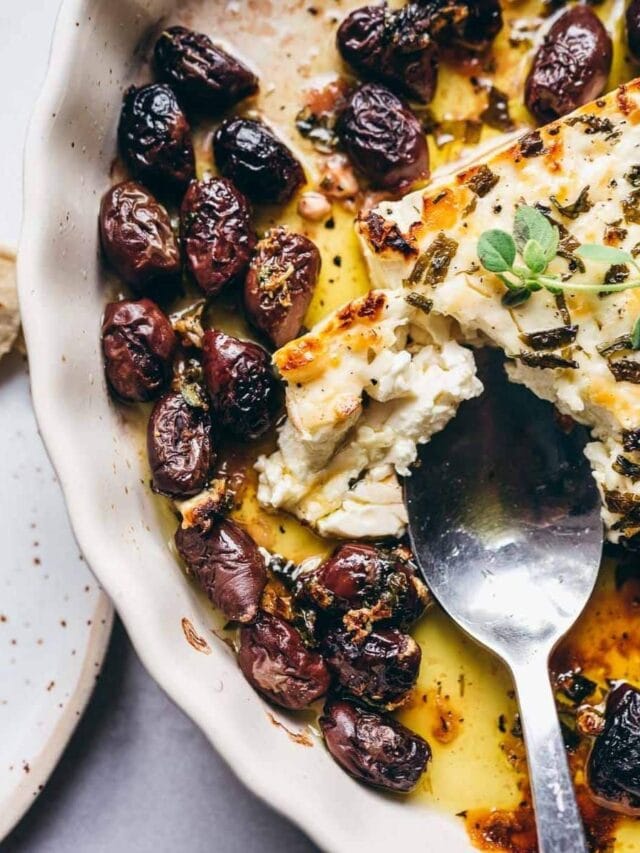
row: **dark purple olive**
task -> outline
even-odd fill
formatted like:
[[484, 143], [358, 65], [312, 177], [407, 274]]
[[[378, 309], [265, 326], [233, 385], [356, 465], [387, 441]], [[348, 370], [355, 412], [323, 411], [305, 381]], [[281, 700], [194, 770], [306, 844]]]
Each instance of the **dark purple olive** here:
[[502, 28], [503, 24], [502, 10], [499, 0], [420, 0], [416, 5], [420, 6], [429, 22], [429, 30], [433, 38], [438, 44], [447, 49], [448, 57], [455, 58], [462, 53], [482, 53], [487, 50]]
[[383, 705], [389, 711], [405, 703], [417, 680], [421, 659], [421, 649], [410, 635], [402, 633], [394, 628], [382, 628], [371, 632], [363, 640], [356, 640], [348, 630], [340, 628], [328, 632], [322, 647], [327, 664], [342, 687], [351, 694], [366, 701]]
[[435, 93], [438, 71], [438, 52], [436, 44], [429, 35], [429, 19], [419, 5], [410, 3], [398, 11], [390, 11], [386, 4], [362, 7], [353, 11], [344, 19], [337, 32], [337, 46], [344, 60], [363, 76], [384, 83], [397, 93], [426, 104], [431, 101]]
[[629, 49], [634, 58], [640, 62], [640, 0], [632, 0], [627, 9], [626, 14], [626, 20], [627, 38]]
[[155, 405], [148, 423], [147, 436], [148, 457], [152, 475], [154, 491], [173, 497], [187, 497], [199, 493], [206, 485], [213, 458], [211, 439], [211, 425], [208, 413], [204, 408], [189, 404], [180, 391], [169, 393], [160, 398]]
[[175, 541], [178, 552], [189, 570], [212, 602], [228, 620], [244, 623], [252, 621], [257, 615], [261, 598], [267, 579], [264, 560], [254, 540], [241, 528], [232, 521], [219, 519], [213, 512], [210, 516], [198, 513], [195, 523], [180, 526], [176, 532]]
[[173, 26], [164, 30], [156, 43], [154, 51], [154, 61], [156, 72], [161, 79], [170, 84], [183, 103], [196, 110], [216, 113], [231, 106], [258, 91], [258, 79], [248, 67], [220, 47], [213, 44], [207, 35], [179, 26]]
[[141, 185], [133, 181], [126, 181], [110, 188], [103, 197], [100, 208], [99, 221], [102, 247], [107, 258], [117, 273], [130, 285], [141, 292], [154, 285], [162, 289], [163, 285], [173, 283], [180, 277], [181, 269], [180, 253], [167, 210]]
[[525, 104], [540, 123], [547, 123], [566, 114], [596, 98], [604, 91], [612, 63], [612, 42], [605, 28], [593, 10], [584, 5], [576, 5], [568, 10], [553, 24], [536, 54], [525, 85]]
[[258, 243], [245, 281], [244, 298], [245, 309], [251, 322], [266, 335], [276, 347], [280, 347], [298, 335], [313, 295], [321, 265], [321, 256], [315, 244], [303, 235], [290, 232], [286, 228], [279, 226], [268, 231], [263, 239]]
[[295, 710], [304, 708], [327, 692], [330, 682], [330, 676], [321, 655], [306, 647], [299, 632], [288, 623], [276, 616], [262, 612], [253, 624], [242, 628], [240, 632], [240, 643], [238, 651], [238, 665], [252, 687], [276, 705]]
[[305, 176], [301, 165], [289, 149], [263, 122], [244, 118], [229, 118], [215, 132], [213, 147], [218, 169], [253, 201], [265, 203], [283, 203], [289, 200], [305, 181]]
[[346, 700], [331, 700], [325, 705], [324, 712], [319, 721], [328, 750], [334, 759], [345, 771], [358, 780], [378, 788], [400, 793], [407, 793], [415, 788], [431, 757], [431, 750], [427, 742], [392, 718]]
[[140, 88], [130, 87], [125, 94], [118, 129], [118, 136], [120, 151], [125, 163], [136, 177], [162, 194], [182, 193], [195, 175], [195, 161], [190, 127], [171, 88], [164, 84], [151, 84]]
[[634, 815], [640, 815], [640, 691], [625, 682], [618, 684], [609, 694], [606, 705], [604, 729], [594, 742], [587, 764], [587, 781], [593, 798], [606, 808]]
[[215, 295], [226, 285], [240, 278], [246, 270], [256, 238], [251, 225], [251, 210], [246, 198], [225, 178], [211, 178], [206, 180], [192, 182], [184, 197], [181, 208], [181, 238], [187, 266], [200, 288], [208, 295]]
[[300, 575], [297, 596], [330, 613], [343, 614], [350, 612], [349, 621], [351, 628], [359, 621], [367, 625], [377, 621], [389, 621], [405, 627], [417, 619], [424, 611], [429, 599], [427, 589], [418, 576], [409, 551], [401, 548], [386, 552], [367, 544], [343, 544], [324, 562], [316, 570]]
[[380, 189], [401, 190], [429, 175], [429, 158], [426, 140], [419, 121], [393, 93], [379, 84], [367, 83], [354, 90], [339, 118], [337, 128], [340, 139], [355, 167], [368, 177], [372, 184]]
[[107, 304], [102, 327], [102, 346], [107, 380], [112, 391], [122, 400], [129, 402], [140, 402], [154, 399], [164, 390], [170, 378], [172, 361], [178, 343], [170, 322], [166, 316], [154, 302], [147, 298], [138, 300], [125, 300]]
[[254, 343], [243, 341], [217, 330], [206, 330], [203, 340], [203, 363], [205, 380], [211, 399], [211, 404], [214, 420], [236, 438], [245, 439], [255, 439], [266, 432], [273, 420], [278, 400], [276, 381], [271, 369], [269, 356], [263, 348]]

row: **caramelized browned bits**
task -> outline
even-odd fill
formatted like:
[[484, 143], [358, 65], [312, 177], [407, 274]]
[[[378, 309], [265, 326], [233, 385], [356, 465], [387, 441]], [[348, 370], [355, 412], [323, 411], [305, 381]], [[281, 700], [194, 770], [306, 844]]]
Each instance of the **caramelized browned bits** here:
[[419, 0], [418, 4], [422, 9], [424, 14], [429, 20], [430, 33], [437, 43], [448, 50], [450, 56], [454, 58], [464, 52], [473, 53], [482, 53], [487, 50], [502, 28], [503, 24], [502, 10], [499, 0]]
[[587, 5], [576, 5], [567, 11], [553, 24], [536, 54], [525, 85], [525, 104], [540, 123], [546, 123], [564, 115], [598, 97], [604, 90], [612, 62], [612, 42], [605, 28], [595, 13]]
[[148, 457], [155, 491], [173, 497], [188, 497], [200, 492], [206, 484], [213, 459], [211, 440], [211, 426], [208, 412], [202, 407], [189, 404], [182, 392], [170, 392], [159, 399], [155, 405], [148, 423], [147, 438]]
[[238, 279], [245, 272], [256, 238], [250, 222], [251, 212], [246, 199], [228, 179], [216, 178], [192, 182], [183, 199], [181, 210], [181, 239], [187, 266], [200, 288], [208, 295], [215, 295], [226, 285]]
[[261, 611], [254, 624], [242, 628], [240, 632], [240, 644], [238, 652], [238, 661], [240, 668], [252, 687], [274, 704], [290, 709], [302, 709], [326, 693], [330, 683], [330, 676], [321, 655], [307, 648], [297, 630], [279, 617]]
[[179, 26], [172, 26], [163, 31], [155, 45], [154, 60], [156, 72], [161, 79], [170, 84], [183, 103], [196, 110], [214, 113], [231, 106], [258, 91], [258, 79], [248, 67], [220, 47], [213, 44], [207, 35]]
[[294, 233], [281, 226], [269, 230], [257, 246], [245, 281], [244, 304], [250, 321], [267, 336], [276, 347], [280, 347], [298, 335], [314, 292], [321, 265], [320, 253], [314, 243], [303, 235]]
[[173, 329], [167, 317], [155, 303], [146, 298], [138, 300], [125, 300], [107, 304], [102, 327], [102, 343], [106, 376], [112, 391], [122, 400], [129, 402], [140, 402], [154, 399], [164, 390], [170, 377], [172, 361], [177, 343]]
[[219, 127], [214, 136], [214, 153], [218, 169], [253, 201], [265, 203], [282, 203], [288, 201], [305, 181], [305, 176], [301, 165], [286, 145], [274, 135], [270, 128], [260, 121], [243, 118], [229, 118]]
[[236, 438], [255, 439], [264, 433], [271, 425], [277, 403], [277, 384], [271, 369], [269, 356], [263, 348], [254, 343], [243, 341], [217, 330], [206, 330], [203, 340], [203, 362], [205, 381], [210, 394], [214, 426], [220, 425]]
[[429, 33], [429, 18], [418, 4], [409, 3], [399, 11], [392, 11], [385, 5], [365, 6], [353, 11], [344, 20], [337, 31], [337, 46], [344, 60], [363, 76], [382, 82], [400, 94], [423, 103], [430, 103], [435, 93], [438, 71], [437, 47]]
[[399, 793], [407, 793], [415, 788], [431, 757], [431, 751], [427, 742], [392, 718], [346, 700], [329, 700], [325, 706], [324, 712], [319, 721], [328, 750], [337, 763], [348, 773], [359, 780], [375, 787]]
[[412, 637], [393, 628], [383, 628], [372, 631], [363, 640], [356, 640], [348, 630], [339, 628], [329, 632], [322, 646], [327, 664], [343, 688], [352, 695], [383, 706], [390, 710], [404, 703], [408, 697], [417, 680], [421, 659], [421, 649]]
[[143, 291], [155, 285], [161, 287], [178, 279], [181, 272], [181, 264], [178, 246], [167, 211], [142, 184], [127, 180], [110, 188], [103, 197], [100, 209], [99, 221], [102, 247], [107, 258], [117, 273], [130, 285], [138, 291]]
[[626, 14], [626, 18], [627, 40], [630, 52], [637, 61], [640, 61], [640, 0], [632, 0], [627, 9]]
[[356, 167], [369, 178], [373, 185], [381, 189], [400, 190], [429, 175], [429, 158], [425, 135], [417, 118], [393, 93], [379, 84], [367, 83], [354, 90], [338, 121], [338, 133], [345, 149]]
[[254, 540], [241, 528], [232, 521], [221, 520], [212, 514], [208, 517], [198, 516], [196, 523], [178, 528], [175, 538], [177, 550], [187, 567], [214, 605], [219, 608], [227, 619], [243, 623], [249, 622], [255, 618], [258, 612], [260, 600], [267, 580], [264, 560]]
[[604, 729], [596, 739], [587, 763], [587, 781], [593, 797], [601, 805], [627, 814], [640, 815], [640, 691], [627, 683], [621, 682], [616, 685], [607, 698]]
[[118, 130], [120, 152], [126, 164], [136, 177], [162, 194], [182, 193], [195, 175], [195, 162], [190, 127], [171, 88], [164, 84], [150, 84], [140, 88], [130, 87], [125, 93]]

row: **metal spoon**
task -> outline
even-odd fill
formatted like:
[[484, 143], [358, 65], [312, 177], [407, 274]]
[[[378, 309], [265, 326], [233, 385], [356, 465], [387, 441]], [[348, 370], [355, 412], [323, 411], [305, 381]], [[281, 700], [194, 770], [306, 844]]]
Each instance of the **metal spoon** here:
[[422, 449], [420, 464], [404, 482], [413, 549], [425, 580], [444, 609], [468, 634], [502, 658], [513, 673], [520, 707], [541, 853], [586, 853], [587, 846], [568, 766], [548, 673], [549, 653], [580, 615], [594, 587], [601, 558], [603, 534], [599, 498], [583, 448], [588, 437], [585, 429], [576, 426], [567, 435], [557, 426], [552, 407], [506, 379], [501, 355], [489, 350], [478, 352], [479, 374], [486, 391], [480, 398], [463, 404], [449, 427]]

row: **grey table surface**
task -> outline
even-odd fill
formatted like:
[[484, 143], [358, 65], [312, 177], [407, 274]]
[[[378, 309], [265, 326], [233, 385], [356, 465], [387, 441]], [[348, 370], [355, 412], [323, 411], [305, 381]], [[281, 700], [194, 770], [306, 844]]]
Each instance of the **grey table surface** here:
[[[1, 846], [3, 853], [60, 853], [74, 849], [83, 853], [162, 853], [186, 847], [191, 853], [249, 851], [297, 853], [316, 849], [303, 834], [247, 791], [208, 743], [203, 735], [148, 676], [136, 655], [120, 622], [116, 620], [109, 651], [93, 697], [59, 764], [36, 803]], [[0, 202], [0, 242], [16, 243], [19, 231], [22, 149], [29, 115], [46, 70], [50, 42], [58, 5], [57, 0], [1, 0], [0, 5], [0, 89], [2, 93], [3, 133], [0, 142], [0, 183], [4, 189], [5, 203]]]

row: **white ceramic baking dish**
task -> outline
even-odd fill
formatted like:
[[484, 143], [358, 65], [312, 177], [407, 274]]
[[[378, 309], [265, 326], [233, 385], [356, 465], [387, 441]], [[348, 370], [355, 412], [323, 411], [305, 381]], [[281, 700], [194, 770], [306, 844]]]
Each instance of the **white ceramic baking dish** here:
[[[211, 634], [212, 610], [202, 603], [170, 554], [156, 504], [145, 483], [137, 430], [110, 401], [104, 385], [99, 343], [105, 289], [99, 257], [96, 221], [99, 199], [108, 184], [122, 91], [135, 73], [145, 36], [174, 5], [170, 0], [67, 0], [60, 11], [47, 80], [34, 113], [26, 150], [24, 223], [19, 256], [19, 286], [22, 315], [29, 350], [34, 403], [41, 432], [62, 484], [77, 540], [96, 576], [112, 598], [147, 669], [174, 700], [192, 717], [242, 780], [258, 795], [296, 822], [323, 848], [338, 851], [384, 851], [413, 847], [450, 853], [471, 849], [461, 823], [424, 805], [424, 801], [382, 796], [355, 783], [334, 764], [318, 740], [311, 749], [293, 741], [269, 716], [274, 713], [250, 688], [240, 674], [231, 651]], [[185, 617], [206, 640], [211, 653], [200, 653], [186, 641], [182, 621]], [[277, 15], [277, 0], [260, 7]], [[284, 720], [288, 728], [297, 728], [295, 720]]]

